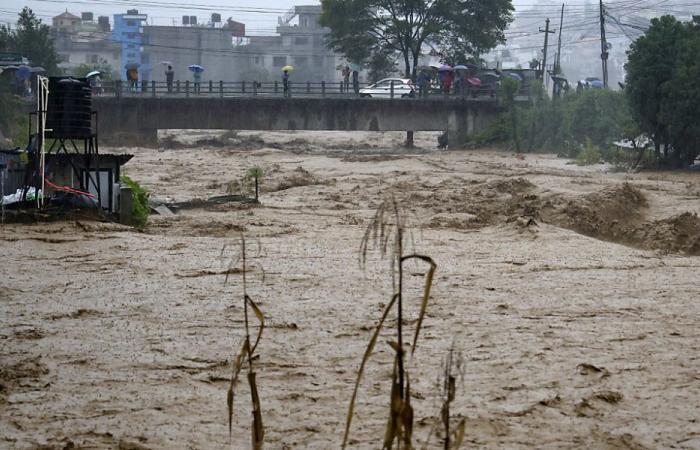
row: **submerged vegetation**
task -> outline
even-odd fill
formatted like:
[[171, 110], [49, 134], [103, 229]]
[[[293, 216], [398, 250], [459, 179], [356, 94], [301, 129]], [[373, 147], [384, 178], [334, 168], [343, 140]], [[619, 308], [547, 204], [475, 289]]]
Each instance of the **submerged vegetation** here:
[[145, 227], [147, 222], [150, 211], [150, 207], [148, 201], [149, 193], [139, 184], [127, 176], [122, 175], [121, 178], [121, 182], [131, 188], [132, 194], [132, 216], [134, 221], [134, 225], [138, 228], [141, 228]]

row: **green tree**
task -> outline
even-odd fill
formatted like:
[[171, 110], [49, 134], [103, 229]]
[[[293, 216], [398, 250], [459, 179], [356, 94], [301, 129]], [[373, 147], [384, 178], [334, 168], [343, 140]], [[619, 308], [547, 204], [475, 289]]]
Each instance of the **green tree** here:
[[518, 130], [517, 119], [517, 111], [515, 101], [515, 97], [520, 87], [520, 82], [511, 77], [505, 77], [502, 81], [502, 88], [503, 92], [502, 101], [510, 117], [510, 130], [511, 136], [515, 144], [516, 151], [520, 152], [521, 148]]
[[58, 70], [57, 66], [59, 59], [50, 36], [50, 28], [37, 18], [33, 11], [25, 6], [19, 14], [16, 29], [12, 30], [6, 26], [0, 27], [0, 51], [19, 53], [30, 60], [33, 65], [44, 67], [50, 74], [55, 74]]
[[662, 119], [661, 112], [668, 91], [681, 41], [686, 33], [682, 23], [678, 21], [672, 16], [664, 16], [660, 18], [652, 19], [651, 24], [646, 33], [631, 44], [625, 69], [627, 74], [625, 92], [631, 108], [633, 116], [638, 123], [641, 129], [651, 137], [655, 144], [657, 158], [661, 158], [660, 148], [663, 143], [665, 151], [669, 143], [668, 124]]
[[491, 48], [505, 40], [503, 31], [512, 19], [513, 6], [511, 0], [321, 0], [322, 6], [321, 24], [331, 29], [327, 42], [330, 47], [342, 53], [351, 61], [358, 63], [366, 62], [373, 54], [381, 52], [396, 52], [402, 56], [405, 77], [415, 77], [423, 44], [435, 44], [444, 51], [457, 53], [463, 56], [476, 55]]
[[696, 16], [693, 22], [685, 24], [685, 37], [677, 43], [676, 57], [670, 81], [665, 86], [665, 96], [660, 109], [660, 121], [665, 124], [668, 140], [672, 147], [671, 153], [667, 155], [668, 163], [675, 166], [692, 164], [700, 152], [700, 16]]

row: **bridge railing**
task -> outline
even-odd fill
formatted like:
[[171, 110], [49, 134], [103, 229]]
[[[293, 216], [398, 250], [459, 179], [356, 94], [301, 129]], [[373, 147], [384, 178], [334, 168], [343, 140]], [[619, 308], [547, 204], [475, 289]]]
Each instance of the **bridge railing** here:
[[[160, 81], [141, 81], [133, 82], [117, 80], [104, 83], [102, 87], [94, 90], [95, 95], [122, 97], [250, 97], [258, 96], [271, 97], [326, 97], [346, 98], [363, 97], [396, 99], [404, 97], [419, 98], [486, 99], [497, 99], [501, 94], [500, 87], [495, 85], [475, 87], [468, 86], [453, 88], [446, 92], [438, 86], [431, 86], [420, 89], [416, 87], [413, 93], [406, 95], [406, 90], [399, 89], [399, 82], [387, 88], [367, 91], [363, 91], [372, 85], [368, 83], [360, 83], [355, 87], [351, 82], [348, 86], [342, 82], [313, 82], [289, 81], [286, 90], [282, 81], [267, 82], [247, 81], [219, 81], [209, 80], [196, 83], [189, 80], [176, 80], [171, 83]], [[529, 100], [530, 94], [529, 86], [522, 86], [516, 97], [519, 100]]]

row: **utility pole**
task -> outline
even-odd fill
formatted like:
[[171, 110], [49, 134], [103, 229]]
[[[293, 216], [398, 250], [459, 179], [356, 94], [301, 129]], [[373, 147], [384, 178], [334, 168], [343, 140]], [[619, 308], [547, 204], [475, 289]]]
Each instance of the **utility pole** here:
[[557, 57], [556, 58], [555, 69], [554, 71], [557, 75], [561, 70], [560, 62], [562, 38], [563, 20], [565, 4], [562, 4], [560, 23], [558, 41]]
[[545, 34], [543, 57], [543, 61], [542, 66], [541, 75], [543, 82], [547, 86], [545, 75], [546, 71], [546, 67], [548, 48], [548, 38], [549, 34], [552, 34], [556, 31], [550, 31], [549, 27], [550, 21], [549, 17], [546, 20], [546, 26], [544, 31], [540, 27], [538, 32], [544, 32]]
[[603, 0], [600, 0], [599, 5], [600, 22], [601, 48], [601, 53], [602, 71], [604, 88], [608, 88], [608, 70], [607, 66], [608, 54], [608, 48], [605, 34], [604, 15], [604, 11]]

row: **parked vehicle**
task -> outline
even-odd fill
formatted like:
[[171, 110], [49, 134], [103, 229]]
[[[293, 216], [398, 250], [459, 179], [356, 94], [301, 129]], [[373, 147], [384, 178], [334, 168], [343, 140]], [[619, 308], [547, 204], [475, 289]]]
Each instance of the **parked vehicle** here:
[[404, 98], [413, 97], [416, 95], [416, 91], [415, 87], [410, 79], [396, 78], [385, 78], [367, 87], [360, 90], [360, 96], [364, 98], [391, 98], [391, 87], [392, 81], [394, 86], [393, 91], [394, 98]]

